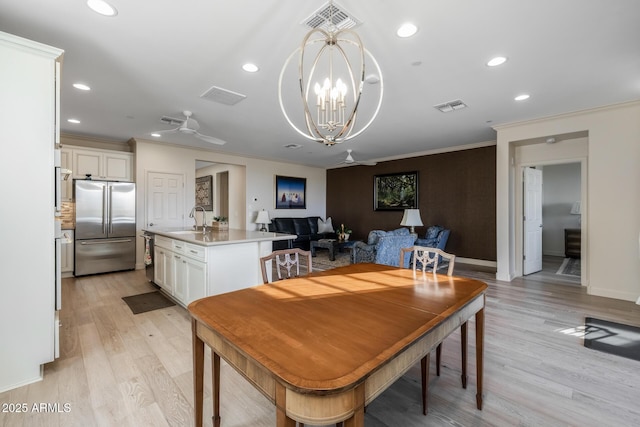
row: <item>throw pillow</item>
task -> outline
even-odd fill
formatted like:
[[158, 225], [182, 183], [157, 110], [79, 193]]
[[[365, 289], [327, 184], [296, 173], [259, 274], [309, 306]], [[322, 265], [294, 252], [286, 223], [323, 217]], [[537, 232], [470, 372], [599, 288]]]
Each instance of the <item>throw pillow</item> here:
[[332, 219], [333, 218], [329, 217], [324, 221], [320, 218], [318, 218], [318, 233], [330, 233], [334, 232], [334, 229], [332, 223]]

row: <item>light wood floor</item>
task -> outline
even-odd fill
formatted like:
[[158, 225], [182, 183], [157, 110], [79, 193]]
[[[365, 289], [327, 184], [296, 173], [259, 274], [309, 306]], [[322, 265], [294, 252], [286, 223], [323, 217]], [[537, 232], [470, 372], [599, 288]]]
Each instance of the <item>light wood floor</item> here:
[[[427, 417], [421, 415], [419, 367], [412, 369], [367, 408], [366, 423], [368, 427], [437, 426], [640, 426], [640, 362], [586, 349], [574, 328], [581, 326], [586, 315], [640, 326], [640, 307], [632, 303], [587, 295], [584, 289], [553, 273], [553, 268], [509, 283], [496, 281], [494, 272], [473, 271], [457, 265], [456, 274], [476, 277], [487, 282], [484, 410], [475, 409], [475, 341], [473, 320], [470, 324], [469, 387], [465, 390], [460, 387], [459, 332], [454, 333], [444, 343], [442, 375], [430, 377], [430, 411]], [[179, 305], [134, 316], [120, 298], [152, 290], [142, 270], [64, 280], [63, 294], [61, 358], [45, 366], [45, 380], [0, 395], [0, 403], [26, 403], [30, 409], [27, 414], [0, 413], [0, 426], [188, 426], [193, 424], [192, 408], [191, 351], [190, 321], [187, 312]], [[275, 412], [271, 404], [228, 366], [222, 365], [222, 427], [274, 426]], [[69, 404], [69, 412], [42, 413], [30, 412], [34, 403]], [[210, 395], [207, 389], [205, 405], [210, 409]], [[211, 425], [210, 414], [205, 417], [206, 425]]]

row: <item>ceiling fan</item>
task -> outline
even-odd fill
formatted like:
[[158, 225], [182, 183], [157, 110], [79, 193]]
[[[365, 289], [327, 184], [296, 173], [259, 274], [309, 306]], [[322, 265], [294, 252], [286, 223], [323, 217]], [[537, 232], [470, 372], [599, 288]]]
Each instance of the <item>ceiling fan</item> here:
[[191, 135], [197, 138], [213, 144], [222, 145], [226, 144], [226, 141], [213, 137], [199, 133], [198, 130], [200, 127], [197, 121], [191, 117], [194, 114], [190, 111], [186, 110], [182, 114], [186, 117], [180, 126], [174, 129], [156, 132], [160, 134], [173, 133], [177, 133], [175, 132]]
[[352, 149], [347, 149], [347, 154], [346, 159], [339, 163], [341, 164], [354, 165], [360, 165], [373, 166], [377, 164], [377, 162], [371, 161], [357, 161], [353, 158], [352, 153]]

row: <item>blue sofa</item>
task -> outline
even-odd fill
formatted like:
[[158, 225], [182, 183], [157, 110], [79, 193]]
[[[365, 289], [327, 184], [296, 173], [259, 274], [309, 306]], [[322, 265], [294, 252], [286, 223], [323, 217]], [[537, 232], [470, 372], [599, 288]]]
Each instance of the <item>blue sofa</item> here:
[[[354, 259], [356, 263], [363, 262], [368, 262], [393, 266], [399, 266], [400, 249], [413, 246], [417, 236], [415, 234], [411, 234], [407, 228], [401, 228], [391, 231], [373, 230], [369, 233], [367, 242], [356, 242], [354, 246]], [[405, 268], [409, 268], [409, 256], [405, 261]]]

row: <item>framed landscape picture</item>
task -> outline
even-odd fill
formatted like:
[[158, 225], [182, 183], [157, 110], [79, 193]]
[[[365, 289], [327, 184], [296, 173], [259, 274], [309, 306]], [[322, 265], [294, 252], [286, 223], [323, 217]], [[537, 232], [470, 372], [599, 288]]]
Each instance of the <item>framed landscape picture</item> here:
[[213, 206], [212, 175], [206, 175], [208, 176], [196, 177], [195, 194], [195, 199], [196, 205], [202, 206], [206, 211], [213, 211]]
[[275, 209], [306, 209], [306, 178], [301, 178], [281, 176], [276, 176], [276, 198]]
[[396, 210], [413, 209], [418, 208], [418, 171], [413, 172], [379, 175], [374, 176], [374, 210]]

